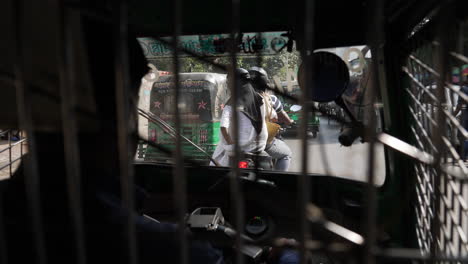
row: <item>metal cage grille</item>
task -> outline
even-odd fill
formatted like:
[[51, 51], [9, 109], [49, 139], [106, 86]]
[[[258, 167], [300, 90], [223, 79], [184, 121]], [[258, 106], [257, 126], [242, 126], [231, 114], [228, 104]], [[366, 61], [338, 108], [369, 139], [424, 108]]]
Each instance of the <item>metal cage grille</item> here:
[[[435, 158], [433, 163], [414, 163], [413, 169], [416, 179], [414, 207], [417, 221], [416, 229], [418, 245], [423, 253], [437, 255], [466, 257], [467, 253], [468, 216], [466, 211], [468, 198], [466, 184], [467, 167], [464, 146], [466, 139], [465, 109], [466, 95], [462, 87], [467, 85], [462, 82], [467, 77], [462, 74], [462, 68], [468, 61], [466, 55], [467, 50], [465, 42], [466, 34], [465, 21], [441, 17], [451, 7], [446, 7], [445, 11], [441, 11], [440, 17], [427, 19], [426, 23], [431, 20], [432, 25], [425, 25], [432, 30], [431, 34], [424, 32], [415, 33], [412, 51], [407, 60], [403, 70], [408, 80], [407, 94], [409, 103], [407, 110], [411, 119], [409, 126], [414, 144], [417, 148]], [[442, 29], [444, 25], [450, 25], [450, 29]], [[460, 113], [461, 109], [462, 114], [456, 117], [454, 112]]]

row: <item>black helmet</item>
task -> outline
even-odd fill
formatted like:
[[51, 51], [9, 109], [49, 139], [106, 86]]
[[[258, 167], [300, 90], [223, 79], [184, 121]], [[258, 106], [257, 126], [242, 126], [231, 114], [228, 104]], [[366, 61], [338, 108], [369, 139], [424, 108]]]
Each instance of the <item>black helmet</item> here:
[[242, 68], [236, 68], [236, 71], [235, 69], [236, 74], [240, 79], [245, 80], [250, 80], [251, 78], [251, 77], [249, 73], [246, 69]]
[[[242, 68], [236, 68], [235, 71], [236, 77], [237, 75], [238, 80], [245, 82], [250, 80], [251, 78], [249, 73], [246, 69]], [[227, 77], [227, 78], [231, 78], [230, 77], [231, 72], [229, 70]]]
[[252, 79], [257, 78], [260, 76], [266, 76], [264, 77], [268, 78], [268, 74], [267, 73], [263, 68], [254, 66], [249, 69], [249, 73]]
[[264, 91], [270, 88], [270, 84], [267, 73], [263, 68], [259, 67], [252, 67], [249, 71], [252, 83], [255, 89], [263, 92]]

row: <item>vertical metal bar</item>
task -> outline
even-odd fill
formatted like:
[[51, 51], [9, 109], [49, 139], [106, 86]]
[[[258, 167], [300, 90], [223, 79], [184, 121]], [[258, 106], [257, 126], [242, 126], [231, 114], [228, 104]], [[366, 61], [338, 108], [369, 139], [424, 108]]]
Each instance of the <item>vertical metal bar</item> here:
[[[317, 137], [319, 142], [319, 146], [324, 169], [325, 173], [325, 175], [331, 175], [330, 164], [328, 161], [328, 157], [326, 154], [326, 147], [324, 143], [324, 138], [319, 134]], [[315, 111], [315, 107], [312, 108], [313, 113], [313, 117], [314, 119], [317, 114], [317, 111]], [[335, 192], [336, 190], [336, 186], [332, 186], [332, 191]], [[341, 123], [341, 126], [343, 126], [343, 123]], [[307, 131], [307, 126], [306, 129]]]
[[371, 106], [368, 113], [369, 119], [369, 123], [365, 132], [371, 140], [369, 146], [367, 182], [365, 197], [364, 201], [366, 201], [367, 205], [366, 207], [365, 232], [366, 241], [364, 249], [364, 263], [370, 264], [375, 263], [375, 257], [373, 253], [373, 249], [376, 239], [376, 213], [377, 207], [375, 181], [375, 145], [376, 125], [375, 107], [377, 87], [380, 87], [381, 75], [380, 67], [384, 67], [381, 64], [384, 58], [382, 52], [382, 45], [384, 36], [382, 34], [384, 27], [383, 0], [378, 0], [373, 3], [373, 8], [369, 9], [373, 11], [370, 25], [372, 25], [368, 36], [371, 44], [371, 50], [373, 59], [372, 68], [372, 77], [374, 86], [370, 88]]
[[468, 55], [465, 51], [466, 36], [464, 35], [467, 29], [468, 23], [465, 19], [464, 21], [460, 21], [459, 39], [460, 45], [459, 49], [457, 51], [458, 53], [463, 55], [466, 56]]
[[73, 44], [73, 29], [71, 24], [71, 20], [73, 15], [70, 11], [67, 11], [62, 0], [56, 1], [58, 12], [57, 11], [59, 28], [57, 39], [57, 52], [58, 68], [60, 84], [62, 124], [64, 145], [65, 162], [66, 166], [67, 187], [69, 198], [69, 208], [76, 242], [77, 264], [86, 264], [85, 235], [81, 195], [81, 182], [80, 155], [78, 143], [78, 127], [76, 113], [76, 80], [74, 63]]
[[[263, 22], [262, 18], [261, 20], [263, 12], [261, 10], [260, 6], [260, 2], [257, 2], [256, 6], [256, 10], [258, 15], [256, 18], [256, 24], [259, 25]], [[261, 48], [256, 55], [256, 61], [257, 67], [262, 67], [262, 58], [261, 53], [262, 49]], [[259, 167], [259, 159], [256, 155], [255, 159], [254, 166], [255, 173], [258, 173]], [[258, 31], [256, 35], [257, 39], [256, 43], [257, 45], [257, 40], [262, 46], [262, 32]], [[256, 142], [257, 146], [257, 149], [259, 149], [258, 144], [259, 146], [259, 137], [260, 135], [258, 133]], [[265, 92], [268, 93], [267, 89]], [[275, 170], [274, 166], [272, 169]], [[267, 114], [267, 111], [264, 113]]]
[[[263, 36], [262, 32], [258, 29], [256, 35], [257, 40], [256, 40], [255, 44], [257, 44], [257, 47], [261, 47], [261, 49], [257, 50], [256, 59], [256, 63], [258, 67], [262, 67], [263, 60], [262, 53], [264, 47], [263, 46], [262, 38]], [[264, 9], [261, 1], [257, 1], [255, 7], [255, 12], [257, 16], [255, 18], [255, 22], [259, 29], [262, 28], [263, 21], [264, 15]]]
[[[453, 178], [449, 178], [445, 172], [441, 170], [441, 186], [434, 186], [439, 189], [440, 195], [445, 202], [448, 195], [451, 191], [451, 208], [447, 208], [446, 202], [440, 204], [440, 207], [436, 208], [436, 214], [446, 214], [442, 217], [439, 217], [440, 225], [443, 226], [450, 222], [450, 231], [449, 229], [451, 240], [450, 245], [454, 250], [453, 254], [456, 256], [461, 256], [460, 251], [461, 240], [458, 235], [457, 228], [462, 223], [460, 222], [456, 223], [458, 217], [453, 216], [458, 212], [458, 216], [460, 215], [461, 209], [457, 199], [459, 192], [458, 190], [462, 184], [459, 182], [455, 183]], [[448, 69], [451, 69], [446, 73], [450, 74], [450, 80], [446, 80], [451, 83], [452, 81], [452, 64], [453, 60], [449, 54], [449, 47], [447, 47], [446, 61]], [[442, 154], [441, 162], [445, 164], [449, 163], [449, 154], [453, 160], [460, 158], [445, 150]], [[448, 98], [444, 97], [445, 100], [439, 102], [439, 116], [443, 110], [444, 111], [443, 107], [447, 104], [451, 97], [449, 93]], [[447, 122], [447, 117], [444, 113], [444, 123], [439, 123], [442, 129], [447, 130], [451, 124], [449, 119]], [[447, 150], [452, 146], [452, 139], [450, 135], [448, 135], [448, 131], [442, 134], [450, 140], [445, 142]], [[440, 91], [445, 95], [446, 90], [445, 83]], [[457, 247], [454, 240], [458, 240], [458, 247]], [[456, 42], [458, 34], [454, 34]], [[457, 185], [452, 185], [452, 183], [459, 184]], [[449, 88], [450, 94], [452, 92]], [[458, 210], [456, 209], [458, 204]]]
[[[239, 183], [240, 171], [238, 167], [238, 163], [240, 159], [239, 136], [239, 124], [238, 104], [240, 81], [236, 78], [238, 77], [236, 73], [237, 64], [236, 49], [237, 45], [233, 44], [230, 51], [231, 65], [230, 72], [231, 96], [233, 119], [233, 128], [234, 152], [233, 173], [230, 174], [230, 190], [231, 200], [233, 203], [233, 208], [235, 223], [235, 227], [238, 232], [236, 232], [235, 242], [237, 259], [237, 264], [242, 264], [243, 262], [242, 254], [240, 250], [243, 244], [241, 237], [241, 233], [243, 229], [244, 215], [244, 202], [241, 189], [241, 184]], [[240, 34], [240, 29], [239, 25], [240, 21], [240, 0], [231, 0], [231, 21], [230, 28], [231, 26], [230, 36], [233, 42], [236, 43], [236, 36]]]
[[14, 23], [15, 28], [13, 32], [16, 44], [15, 55], [16, 58], [14, 67], [18, 114], [19, 120], [19, 127], [25, 130], [28, 135], [28, 147], [29, 156], [28, 161], [24, 163], [25, 173], [25, 186], [28, 204], [31, 215], [33, 235], [37, 257], [37, 263], [42, 264], [47, 263], [46, 248], [40, 199], [39, 178], [38, 158], [33, 123], [30, 93], [28, 87], [27, 82], [24, 75], [26, 62], [23, 53], [26, 48], [26, 44], [23, 39], [23, 33], [22, 29], [29, 25], [25, 25], [26, 20], [23, 15], [24, 9], [24, 1], [14, 1], [14, 13], [15, 19]]
[[[258, 31], [256, 35], [257, 40], [255, 41], [259, 48], [261, 44], [262, 49], [258, 50], [256, 56], [256, 64], [259, 66], [257, 67], [262, 67], [263, 59], [262, 52], [263, 48], [263, 44], [262, 41], [263, 35], [261, 31]], [[261, 9], [257, 8], [259, 16], [257, 18], [257, 24], [260, 23], [261, 23], [262, 19], [261, 20], [263, 12], [262, 13]], [[258, 3], [260, 3], [259, 1]]]
[[[451, 180], [446, 178], [444, 182], [447, 186], [446, 193], [441, 192], [441, 196], [445, 196], [444, 199], [445, 201], [445, 198], [450, 199], [450, 206], [449, 206], [444, 202], [442, 205], [443, 208], [447, 210], [447, 214], [444, 218], [448, 224], [449, 223], [450, 223], [449, 234], [451, 239], [453, 240], [446, 244], [449, 246], [453, 248], [455, 239], [454, 235], [457, 235], [455, 229], [455, 227], [456, 223], [455, 223], [453, 218], [452, 217], [452, 213], [455, 213], [455, 206], [454, 202], [455, 202], [456, 191], [455, 189], [450, 183]], [[452, 194], [448, 197], [446, 196], [450, 193]], [[444, 226], [445, 222], [441, 224]], [[452, 254], [458, 254], [454, 252], [453, 252]]]
[[[458, 195], [459, 202], [458, 200], [459, 205], [458, 210], [458, 223], [461, 230], [466, 236], [468, 231], [466, 224], [463, 222], [464, 218], [463, 215], [466, 214], [465, 210], [465, 206], [462, 206], [461, 202], [464, 198], [464, 194], [466, 183], [462, 181], [459, 184]], [[456, 49], [458, 54], [463, 54], [464, 42], [465, 21], [461, 21], [457, 24], [459, 25], [458, 33], [456, 39], [458, 39]], [[455, 60], [454, 65], [458, 64], [459, 73], [458, 78], [458, 84], [461, 86], [463, 82], [462, 67], [462, 63], [451, 56], [453, 62]], [[463, 246], [464, 242], [459, 235], [459, 239], [458, 254], [461, 256], [466, 255], [467, 252], [463, 252]], [[455, 105], [454, 96], [454, 91], [450, 90], [452, 105]], [[455, 137], [456, 133], [452, 130], [452, 142], [457, 140]], [[465, 156], [463, 152], [460, 152], [462, 160], [465, 160]], [[463, 135], [463, 141], [460, 142], [460, 145], [464, 145], [465, 138]], [[453, 108], [448, 111], [452, 113]], [[464, 100], [459, 97], [458, 100]], [[452, 80], [449, 82], [452, 83]], [[452, 67], [449, 68], [452, 69]]]
[[11, 136], [11, 130], [12, 132], [11, 128], [8, 133], [8, 137], [9, 151], [9, 175], [11, 178], [12, 174], [12, 153]]
[[306, 216], [307, 206], [311, 197], [311, 186], [308, 174], [308, 139], [307, 126], [309, 115], [309, 99], [314, 87], [313, 86], [313, 77], [312, 75], [314, 70], [313, 57], [315, 34], [314, 20], [315, 20], [315, 1], [311, 0], [305, 0], [305, 13], [303, 14], [305, 18], [304, 33], [304, 43], [302, 53], [303, 62], [305, 67], [305, 87], [302, 88], [300, 103], [302, 106], [302, 114], [301, 112], [302, 121], [300, 125], [301, 131], [300, 135], [302, 143], [301, 175], [298, 176], [298, 198], [299, 210], [298, 215], [300, 230], [299, 242], [300, 244], [300, 263], [304, 264], [308, 262], [307, 257], [306, 242], [309, 237], [309, 224]]
[[[255, 19], [255, 23], [258, 27], [258, 29], [261, 29], [263, 24], [264, 14], [264, 7], [262, 2], [261, 1], [257, 1], [255, 7], [255, 11], [256, 15]], [[262, 35], [263, 35], [261, 31], [257, 29], [257, 33], [256, 35], [257, 39], [256, 44], [258, 44], [257, 47], [262, 47], [258, 52], [256, 55], [256, 63], [258, 67], [262, 67], [263, 60], [262, 53], [264, 46], [263, 48]]]
[[[459, 54], [463, 54], [464, 44], [464, 35], [465, 23], [466, 22], [462, 21], [459, 23], [460, 27], [458, 31], [458, 36], [457, 51]], [[461, 154], [463, 160], [465, 160], [464, 153], [466, 151], [464, 146], [464, 142], [466, 139], [464, 136], [462, 137], [458, 136], [461, 142], [460, 143], [459, 150]], [[458, 69], [459, 70], [458, 77], [460, 87], [462, 86], [463, 82], [463, 77], [462, 68], [463, 64], [461, 61], [457, 61], [459, 66]], [[451, 91], [452, 98], [451, 99], [454, 104], [458, 105], [458, 101], [463, 99], [459, 97], [457, 102], [454, 101], [454, 93], [455, 92]], [[454, 138], [453, 140], [454, 142], [458, 139]], [[454, 136], [457, 133], [453, 133]], [[452, 109], [450, 111], [452, 114]], [[462, 113], [462, 118], [463, 116], [463, 111]], [[463, 138], [463, 142], [461, 139]]]
[[[21, 142], [20, 145], [20, 157], [23, 157], [23, 144], [25, 143]], [[20, 140], [23, 139], [24, 135], [23, 130], [20, 130], [19, 134], [20, 136]]]
[[187, 199], [186, 186], [186, 178], [182, 154], [182, 143], [181, 134], [182, 128], [179, 105], [181, 91], [179, 73], [180, 68], [179, 61], [179, 52], [178, 48], [179, 42], [179, 37], [181, 33], [182, 25], [182, 0], [174, 0], [173, 36], [172, 40], [173, 44], [174, 88], [174, 96], [175, 102], [173, 106], [174, 108], [175, 124], [176, 133], [175, 142], [176, 144], [174, 153], [175, 165], [173, 172], [174, 173], [173, 182], [173, 194], [179, 226], [178, 231], [178, 236], [180, 245], [179, 250], [179, 254], [180, 258], [179, 263], [184, 264], [188, 263], [188, 243], [185, 228], [185, 215], [187, 211], [187, 207], [186, 203]]
[[0, 195], [0, 263], [3, 264], [7, 264], [8, 262], [8, 257], [7, 244], [5, 231], [4, 224], [5, 226], [4, 217], [3, 203], [4, 203], [3, 199], [3, 195]]
[[[458, 218], [458, 222], [461, 228], [466, 235], [467, 232], [467, 227], [465, 223], [464, 222], [464, 216], [466, 213], [465, 208], [459, 201], [460, 205]], [[465, 195], [464, 196], [466, 184], [465, 182], [460, 182], [459, 195], [459, 199], [462, 200], [463, 200]], [[462, 251], [464, 242], [460, 240], [459, 245], [459, 249], [460, 255], [464, 255], [467, 253]]]
[[439, 20], [436, 34], [439, 44], [436, 48], [435, 53], [437, 57], [436, 68], [439, 72], [439, 77], [437, 80], [436, 97], [439, 98], [440, 102], [437, 106], [436, 120], [439, 125], [438, 127], [432, 127], [435, 145], [438, 151], [434, 156], [435, 160], [434, 177], [434, 218], [430, 228], [433, 235], [433, 242], [431, 246], [431, 258], [435, 258], [439, 251], [438, 244], [441, 227], [441, 223], [438, 214], [441, 203], [441, 194], [439, 186], [440, 186], [444, 177], [444, 174], [440, 167], [443, 153], [445, 152], [445, 149], [442, 138], [445, 134], [445, 130], [444, 130], [446, 122], [442, 107], [442, 103], [446, 102], [444, 90], [448, 63], [448, 42], [449, 38], [450, 16], [450, 4], [445, 4], [442, 8], [439, 14]]
[[127, 217], [126, 230], [128, 238], [128, 263], [133, 264], [138, 263], [136, 231], [135, 221], [133, 221], [134, 209], [134, 185], [132, 159], [133, 157], [130, 153], [131, 131], [129, 131], [130, 109], [129, 99], [132, 95], [129, 93], [130, 85], [129, 73], [128, 40], [128, 8], [126, 0], [119, 0], [117, 8], [116, 35], [116, 93], [118, 150], [119, 154], [120, 176], [123, 204], [128, 213]]
[[[0, 263], [3, 264], [7, 264], [8, 262], [8, 255], [6, 243], [6, 237], [4, 225], [4, 215], [3, 206], [4, 202], [3, 199], [3, 195], [0, 195]], [[10, 159], [10, 179], [12, 175], [11, 170], [11, 156]], [[4, 191], [0, 189], [0, 194]], [[10, 144], [10, 152], [11, 150], [11, 142]]]

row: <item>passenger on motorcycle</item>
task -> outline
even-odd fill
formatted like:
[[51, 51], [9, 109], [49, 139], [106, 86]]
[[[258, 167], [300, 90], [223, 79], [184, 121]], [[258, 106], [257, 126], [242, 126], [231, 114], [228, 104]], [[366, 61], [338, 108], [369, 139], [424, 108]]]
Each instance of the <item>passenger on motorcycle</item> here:
[[[267, 90], [270, 86], [267, 73], [263, 68], [257, 67], [252, 67], [249, 71], [250, 76], [252, 84], [259, 93], [263, 98], [266, 106], [266, 108], [272, 108], [276, 112], [278, 119], [276, 120], [270, 120], [276, 122], [279, 120], [286, 125], [292, 124], [293, 122], [288, 115], [283, 109], [282, 103], [280, 101], [275, 95], [269, 94]], [[284, 141], [276, 137], [266, 146], [265, 151], [274, 159], [276, 159], [276, 163], [274, 169], [281, 171], [288, 171], [290, 165], [292, 153], [291, 150]]]
[[[233, 156], [234, 139], [233, 138], [234, 132], [232, 124], [234, 106], [237, 105], [238, 113], [238, 141], [241, 152], [261, 153], [265, 149], [267, 137], [268, 136], [265, 121], [265, 106], [262, 97], [254, 89], [250, 83], [250, 77], [248, 71], [239, 67], [235, 72], [239, 89], [239, 95], [237, 104], [230, 98], [224, 107], [220, 123], [221, 140], [213, 154], [213, 159], [217, 161], [221, 166], [229, 166], [229, 157]], [[231, 85], [230, 78], [232, 77], [228, 75], [228, 84]], [[214, 165], [212, 162], [210, 165]]]

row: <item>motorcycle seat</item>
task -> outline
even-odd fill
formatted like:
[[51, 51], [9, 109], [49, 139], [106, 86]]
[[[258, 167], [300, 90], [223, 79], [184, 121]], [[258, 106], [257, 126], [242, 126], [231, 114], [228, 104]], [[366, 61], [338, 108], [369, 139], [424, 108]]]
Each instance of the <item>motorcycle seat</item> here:
[[244, 152], [244, 155], [249, 156], [256, 156], [265, 157], [269, 157], [268, 153], [264, 152], [266, 151], [263, 151], [259, 152]]

